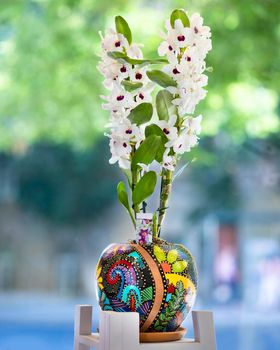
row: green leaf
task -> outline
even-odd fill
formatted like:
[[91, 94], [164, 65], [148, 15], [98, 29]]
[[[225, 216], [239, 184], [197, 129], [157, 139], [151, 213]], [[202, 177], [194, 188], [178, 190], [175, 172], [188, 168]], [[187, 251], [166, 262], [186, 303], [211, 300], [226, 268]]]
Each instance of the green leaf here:
[[185, 27], [190, 27], [190, 22], [188, 17], [185, 11], [180, 9], [175, 9], [171, 14], [170, 19], [170, 23], [173, 28], [174, 28], [175, 24], [175, 21], [178, 19], [180, 19], [184, 26]]
[[128, 57], [125, 53], [116, 51], [111, 51], [113, 52], [108, 52], [107, 54], [109, 57], [119, 61], [122, 62], [124, 61], [133, 65], [140, 65], [155, 64], [168, 63], [167, 59], [148, 59], [144, 60], [140, 59], [135, 59]]
[[130, 92], [142, 87], [143, 85], [143, 83], [139, 82], [132, 82], [127, 80], [123, 80], [121, 83], [124, 87], [126, 91]]
[[162, 91], [159, 91], [156, 97], [156, 106], [158, 117], [161, 120], [169, 120], [170, 115], [176, 113], [176, 108], [172, 103], [173, 97], [171, 93], [169, 91], [165, 90], [160, 90]]
[[155, 124], [150, 124], [152, 125], [148, 125], [145, 129], [145, 136], [147, 137], [153, 135], [159, 136], [161, 138], [161, 142], [158, 148], [158, 150], [155, 158], [159, 163], [162, 161], [163, 155], [165, 151], [165, 143], [168, 142], [168, 139], [162, 130], [159, 126]]
[[145, 136], [148, 137], [152, 135], [160, 136], [163, 140], [165, 144], [168, 140], [167, 136], [165, 134], [159, 126], [155, 124], [149, 124], [151, 125], [147, 125], [145, 129]]
[[177, 261], [172, 264], [172, 271], [176, 273], [176, 272], [178, 273], [183, 272], [186, 268], [188, 264], [187, 261], [183, 260], [181, 261]]
[[142, 163], [147, 165], [151, 163], [154, 159], [155, 160], [158, 150], [159, 147], [161, 143], [161, 139], [160, 137], [155, 135], [151, 135], [145, 139], [136, 151], [132, 160], [131, 165], [131, 169], [133, 170], [137, 168], [138, 163]]
[[154, 70], [150, 71], [146, 71], [148, 72], [146, 73], [149, 79], [154, 82], [163, 87], [176, 86], [177, 86], [176, 82], [167, 74], [160, 70]]
[[157, 259], [159, 263], [160, 263], [166, 260], [166, 255], [163, 249], [156, 245], [155, 244], [153, 251], [153, 252]]
[[128, 211], [130, 207], [129, 204], [128, 197], [124, 183], [121, 181], [120, 183], [119, 181], [117, 188], [118, 198], [121, 204], [122, 204]]
[[178, 281], [176, 285], [176, 286], [181, 294], [184, 293], [184, 286], [182, 281]]
[[157, 178], [156, 173], [153, 171], [149, 171], [142, 177], [136, 185], [135, 189], [133, 190], [132, 197], [133, 204], [139, 204], [142, 202], [154, 192], [154, 187], [155, 189]]
[[117, 189], [118, 199], [121, 204], [126, 208], [135, 226], [135, 219], [134, 219], [131, 207], [130, 208], [127, 192], [124, 184], [122, 181], [118, 183]]
[[173, 263], [177, 260], [178, 256], [178, 251], [175, 249], [173, 249], [169, 251], [167, 255], [167, 261], [172, 264]]
[[133, 123], [140, 125], [149, 121], [150, 121], [151, 118], [153, 114], [153, 107], [151, 103], [142, 103], [138, 105], [138, 106], [131, 110], [130, 114], [128, 115], [128, 119]]
[[116, 16], [115, 19], [115, 23], [116, 31], [119, 33], [124, 35], [124, 36], [127, 40], [130, 45], [132, 41], [132, 36], [131, 31], [128, 24], [124, 18], [120, 16]]

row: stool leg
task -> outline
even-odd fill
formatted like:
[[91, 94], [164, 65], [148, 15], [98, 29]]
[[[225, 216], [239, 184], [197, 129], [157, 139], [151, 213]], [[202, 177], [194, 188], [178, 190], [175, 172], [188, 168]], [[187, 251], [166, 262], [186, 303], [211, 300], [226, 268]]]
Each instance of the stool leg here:
[[100, 311], [100, 345], [100, 350], [138, 350], [139, 346], [139, 314], [134, 312], [117, 312], [105, 311], [107, 312]]
[[208, 311], [193, 311], [192, 314], [194, 330], [195, 341], [200, 343], [201, 345], [201, 349], [214, 350], [216, 350], [216, 342], [214, 325], [213, 316], [212, 312]]
[[74, 350], [90, 350], [90, 347], [80, 343], [79, 340], [80, 335], [90, 335], [92, 331], [92, 306], [88, 305], [77, 305], [75, 309], [74, 331]]

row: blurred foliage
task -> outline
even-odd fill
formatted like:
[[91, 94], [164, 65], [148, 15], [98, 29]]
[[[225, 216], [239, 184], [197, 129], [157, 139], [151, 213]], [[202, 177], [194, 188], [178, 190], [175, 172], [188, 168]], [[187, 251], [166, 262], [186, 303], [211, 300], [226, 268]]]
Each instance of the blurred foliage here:
[[[24, 156], [14, 160], [13, 170], [16, 175], [17, 173], [18, 201], [25, 209], [32, 209], [57, 222], [75, 222], [87, 220], [92, 220], [99, 216], [108, 206], [115, 197], [115, 187], [118, 180], [118, 176], [107, 161], [108, 153], [107, 144], [104, 140], [97, 142], [94, 148], [82, 152], [73, 150], [71, 146], [66, 144], [40, 143], [33, 145]], [[100, 157], [101, 152], [105, 157]]]
[[204, 0], [189, 1], [169, 0], [163, 1], [87, 0], [1, 0], [0, 8], [0, 147], [11, 148], [17, 151], [25, 148], [27, 144], [42, 138], [48, 138], [59, 142], [66, 141], [78, 146], [90, 146], [101, 132], [107, 116], [101, 109], [99, 95], [102, 91], [101, 78], [95, 67], [98, 59], [99, 45], [98, 31], [113, 24], [113, 18], [117, 13], [126, 17], [131, 26], [135, 40], [143, 42], [147, 56], [155, 56], [157, 46], [160, 41], [159, 33], [171, 10], [176, 7], [186, 7], [190, 12], [199, 11], [205, 17], [205, 23], [212, 27], [213, 35], [213, 50], [209, 57], [209, 65], [214, 67], [214, 73], [210, 77], [208, 98], [201, 105], [198, 112], [204, 112], [204, 133], [212, 135], [222, 129], [228, 132], [237, 142], [241, 142], [247, 135], [264, 136], [270, 132], [279, 131], [279, 119], [276, 114], [276, 109], [279, 102], [280, 74], [280, 26], [279, 22], [280, 4], [279, 0], [250, 0], [246, 1]]

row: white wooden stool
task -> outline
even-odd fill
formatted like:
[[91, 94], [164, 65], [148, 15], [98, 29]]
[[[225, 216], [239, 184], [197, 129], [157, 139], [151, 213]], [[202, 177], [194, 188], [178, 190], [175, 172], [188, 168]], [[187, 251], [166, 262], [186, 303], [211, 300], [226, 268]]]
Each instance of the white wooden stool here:
[[100, 311], [99, 333], [92, 333], [92, 305], [77, 305], [75, 311], [74, 340], [74, 350], [88, 350], [92, 348], [99, 350], [158, 350], [159, 348], [162, 350], [216, 350], [216, 342], [213, 318], [212, 312], [206, 311], [193, 311], [192, 315], [194, 331], [194, 339], [185, 338], [181, 340], [172, 342], [152, 343], [139, 343], [139, 314], [134, 312], [122, 312]]

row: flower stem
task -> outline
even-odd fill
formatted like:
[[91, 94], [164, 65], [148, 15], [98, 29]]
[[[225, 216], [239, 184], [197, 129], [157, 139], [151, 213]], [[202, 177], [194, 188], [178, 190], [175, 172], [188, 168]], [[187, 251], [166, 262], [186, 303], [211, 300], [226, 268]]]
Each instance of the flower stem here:
[[160, 237], [160, 233], [162, 224], [165, 217], [169, 197], [171, 190], [172, 179], [173, 175], [173, 171], [162, 168], [162, 173], [161, 188], [160, 195], [160, 199], [159, 214], [158, 219], [157, 236]]
[[[139, 179], [139, 171], [137, 168], [136, 170], [132, 170], [132, 192], [135, 188], [137, 183], [138, 183]], [[136, 214], [140, 212], [140, 209], [139, 204], [133, 204], [133, 208], [135, 217], [136, 220]]]

